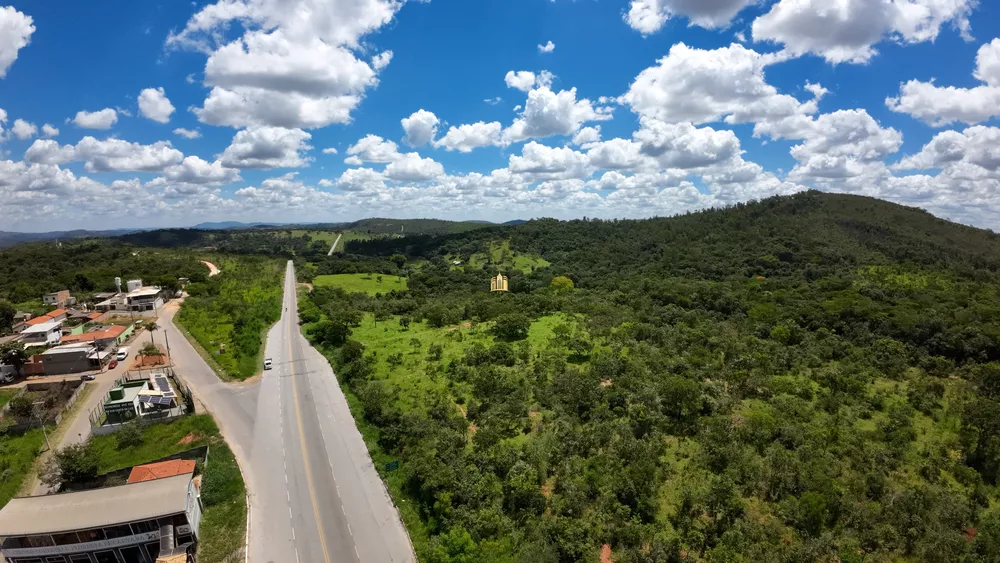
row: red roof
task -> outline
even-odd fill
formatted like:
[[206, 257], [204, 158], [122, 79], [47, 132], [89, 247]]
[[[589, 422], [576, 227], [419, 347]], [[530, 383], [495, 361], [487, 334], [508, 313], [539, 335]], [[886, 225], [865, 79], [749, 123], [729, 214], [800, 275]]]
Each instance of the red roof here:
[[54, 317], [68, 314], [69, 312], [68, 310], [60, 308], [47, 313], [47, 316], [54, 318]]
[[69, 335], [62, 337], [61, 343], [78, 342], [83, 342], [99, 340], [103, 340], [117, 338], [126, 331], [126, 327], [118, 325], [114, 325], [105, 330], [88, 332], [76, 335]]
[[114, 325], [105, 330], [106, 337], [112, 337], [116, 338], [120, 336], [125, 332], [127, 327], [120, 325]]
[[32, 326], [48, 322], [52, 322], [54, 319], [46, 315], [36, 317], [25, 322], [27, 325]]
[[194, 472], [195, 465], [195, 461], [191, 460], [173, 460], [142, 465], [133, 467], [131, 472], [127, 481], [128, 484], [143, 482], [163, 478], [186, 474]]
[[102, 316], [105, 313], [97, 312], [93, 312], [86, 316], [92, 320], [96, 319]]

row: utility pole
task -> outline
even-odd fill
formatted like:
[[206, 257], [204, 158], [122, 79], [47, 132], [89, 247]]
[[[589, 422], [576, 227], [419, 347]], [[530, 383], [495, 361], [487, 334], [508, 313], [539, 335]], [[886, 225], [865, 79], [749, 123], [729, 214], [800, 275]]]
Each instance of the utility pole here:
[[42, 430], [46, 445], [49, 451], [52, 451], [52, 448], [49, 442], [45, 428], [44, 422], [42, 421], [40, 416], [38, 413], [38, 406], [45, 403], [42, 401], [37, 401], [33, 403], [33, 413], [38, 420]]
[[169, 365], [171, 361], [170, 358], [170, 350], [169, 343], [168, 334], [166, 330], [164, 330], [164, 336], [166, 344], [167, 354], [167, 361]]

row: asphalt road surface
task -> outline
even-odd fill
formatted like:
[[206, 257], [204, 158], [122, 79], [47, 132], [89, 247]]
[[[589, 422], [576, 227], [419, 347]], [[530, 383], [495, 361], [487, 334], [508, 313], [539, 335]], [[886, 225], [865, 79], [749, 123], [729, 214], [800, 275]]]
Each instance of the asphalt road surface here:
[[250, 560], [255, 563], [415, 562], [407, 534], [370, 458], [329, 363], [299, 334], [294, 271], [290, 261], [286, 273], [282, 318], [269, 332], [265, 352], [274, 364], [255, 384], [228, 384], [221, 382], [171, 322], [176, 308], [166, 308], [160, 318], [170, 338], [177, 373], [187, 381], [201, 402], [212, 412], [243, 468], [251, 495]]

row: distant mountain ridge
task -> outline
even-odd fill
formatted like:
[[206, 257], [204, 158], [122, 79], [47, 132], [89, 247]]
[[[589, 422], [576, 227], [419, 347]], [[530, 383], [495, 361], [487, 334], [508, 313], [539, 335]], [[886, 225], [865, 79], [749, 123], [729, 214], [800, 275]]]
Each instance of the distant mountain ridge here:
[[0, 247], [4, 247], [29, 242], [37, 242], [50, 240], [82, 238], [97, 237], [111, 237], [138, 232], [144, 229], [120, 229], [96, 231], [81, 230], [59, 231], [55, 231], [39, 233], [27, 233], [0, 231]]
[[430, 234], [456, 233], [491, 226], [501, 225], [506, 226], [524, 224], [525, 220], [516, 220], [503, 223], [496, 223], [482, 220], [464, 221], [455, 221], [436, 219], [401, 219], [369, 218], [350, 222], [276, 223], [231, 221], [203, 222], [190, 227], [159, 229], [147, 229], [137, 228], [102, 230], [87, 230], [83, 229], [34, 233], [0, 231], [0, 248], [28, 242], [40, 242], [63, 239], [113, 237], [158, 230], [181, 230], [204, 231], [267, 229], [277, 229], [299, 227], [326, 230], [364, 230], [374, 233], [388, 234], [394, 232]]

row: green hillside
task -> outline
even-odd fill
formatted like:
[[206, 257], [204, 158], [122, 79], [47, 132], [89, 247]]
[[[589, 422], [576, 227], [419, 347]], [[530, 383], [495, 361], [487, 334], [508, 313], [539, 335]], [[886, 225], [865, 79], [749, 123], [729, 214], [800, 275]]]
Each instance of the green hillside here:
[[[1000, 561], [1000, 439], [1000, 236], [943, 221], [921, 211], [868, 198], [812, 192], [677, 217], [635, 221], [543, 220], [448, 235], [354, 242], [345, 254], [316, 262], [319, 273], [409, 273], [406, 292], [374, 298], [319, 286], [302, 302], [304, 330], [333, 361], [378, 466], [398, 459], [400, 470], [384, 474], [423, 561], [595, 562], [606, 543], [616, 563], [686, 561]], [[518, 255], [539, 256], [549, 265], [509, 271], [511, 293], [490, 294], [489, 270], [453, 266], [455, 256], [474, 256], [501, 239]]]

